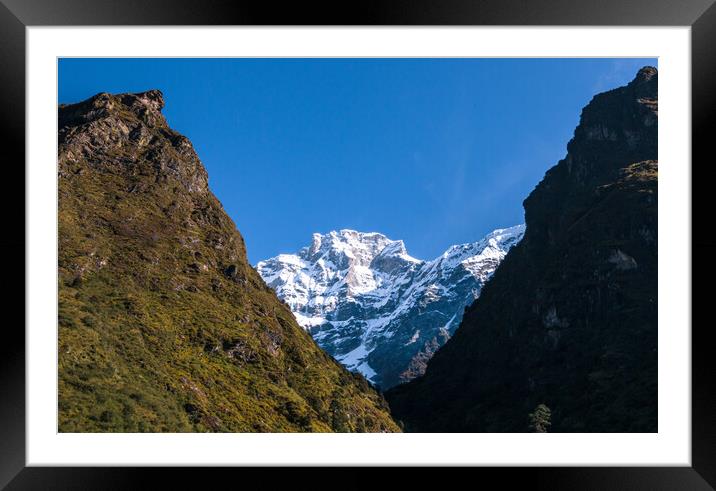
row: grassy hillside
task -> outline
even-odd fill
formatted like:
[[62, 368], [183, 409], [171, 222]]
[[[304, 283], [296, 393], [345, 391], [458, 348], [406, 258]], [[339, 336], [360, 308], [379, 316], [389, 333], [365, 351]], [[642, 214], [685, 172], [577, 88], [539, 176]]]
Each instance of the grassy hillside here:
[[139, 94], [100, 94], [84, 102], [59, 107], [59, 277], [59, 430], [64, 432], [105, 431], [231, 431], [399, 431], [382, 397], [360, 376], [351, 374], [317, 347], [308, 334], [297, 325], [288, 307], [277, 299], [247, 262], [244, 241], [208, 187], [208, 177], [189, 140], [169, 128], [161, 113], [164, 102], [158, 90]]

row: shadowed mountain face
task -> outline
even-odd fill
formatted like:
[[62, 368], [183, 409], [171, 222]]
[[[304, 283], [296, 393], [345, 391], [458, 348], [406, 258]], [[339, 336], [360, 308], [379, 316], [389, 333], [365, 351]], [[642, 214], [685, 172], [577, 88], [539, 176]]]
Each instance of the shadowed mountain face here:
[[548, 172], [524, 203], [527, 230], [522, 241], [513, 247], [464, 317], [454, 336], [431, 358], [424, 376], [390, 390], [387, 394], [395, 418], [404, 422], [406, 431], [518, 432], [547, 430], [557, 432], [657, 432], [657, 82], [657, 69], [645, 66], [628, 86], [597, 95], [584, 109], [565, 158]]
[[59, 106], [59, 267], [59, 431], [398, 431], [381, 396], [359, 375], [351, 374], [320, 349], [247, 262], [243, 239], [208, 187], [208, 176], [188, 139], [169, 128], [161, 112], [164, 102], [159, 90], [136, 94], [100, 94], [82, 103]]

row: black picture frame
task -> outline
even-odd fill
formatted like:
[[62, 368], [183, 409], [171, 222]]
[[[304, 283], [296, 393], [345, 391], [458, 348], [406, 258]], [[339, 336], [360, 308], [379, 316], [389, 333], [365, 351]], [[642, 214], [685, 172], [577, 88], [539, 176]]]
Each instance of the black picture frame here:
[[[698, 313], [706, 313], [707, 288], [699, 289], [695, 286], [716, 276], [716, 248], [709, 204], [704, 196], [713, 171], [710, 163], [711, 129], [716, 118], [716, 7], [713, 0], [436, 0], [365, 1], [353, 3], [333, 2], [329, 5], [298, 2], [279, 7], [269, 2], [231, 0], [93, 0], [0, 0], [0, 142], [3, 152], [5, 231], [0, 240], [6, 283], [12, 285], [5, 298], [6, 314], [21, 304], [20, 295], [24, 296], [24, 264], [32, 259], [26, 252], [24, 214], [18, 213], [20, 199], [24, 205], [24, 194], [25, 128], [25, 30], [26, 26], [145, 25], [520, 25], [552, 25], [691, 26], [692, 50], [692, 263], [697, 265], [692, 272], [692, 467], [607, 468], [603, 467], [451, 469], [451, 479], [499, 480], [501, 488], [520, 483], [534, 489], [626, 489], [637, 490], [716, 489], [716, 371], [710, 334], [711, 322], [698, 322]], [[4, 322], [0, 347], [0, 488], [14, 489], [130, 489], [148, 487], [148, 478], [161, 478], [163, 487], [192, 487], [236, 471], [231, 469], [71, 468], [25, 467], [25, 337], [20, 322]], [[311, 487], [334, 486], [338, 479], [346, 487], [364, 487], [376, 481], [370, 468], [333, 469], [312, 472]], [[402, 480], [401, 488], [435, 475], [434, 469], [414, 469]], [[266, 478], [266, 469], [241, 469], [243, 483]], [[301, 483], [310, 469], [292, 469], [292, 478]], [[670, 326], [684, 329], [690, 326]]]

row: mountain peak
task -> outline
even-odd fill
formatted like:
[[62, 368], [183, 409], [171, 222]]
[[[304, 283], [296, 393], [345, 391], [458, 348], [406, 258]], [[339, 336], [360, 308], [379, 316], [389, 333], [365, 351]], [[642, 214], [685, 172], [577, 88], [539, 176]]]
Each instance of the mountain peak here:
[[387, 241], [391, 240], [384, 235], [380, 233], [376, 232], [362, 232], [351, 229], [342, 229], [338, 232], [334, 231], [330, 232], [330, 235], [335, 236], [339, 236], [346, 239], [352, 240], [356, 240], [362, 243], [370, 243]]
[[631, 85], [639, 84], [643, 83], [648, 82], [653, 78], [658, 76], [658, 68], [651, 66], [643, 66], [637, 73], [634, 79], [630, 84]]
[[403, 240], [393, 240], [377, 232], [366, 233], [348, 229], [321, 234], [313, 234], [311, 247], [304, 248], [297, 254], [285, 254], [257, 263], [257, 270], [264, 279], [289, 306], [300, 324], [312, 333], [318, 344], [348, 368], [359, 371], [371, 380], [386, 388], [421, 374], [426, 362], [459, 324], [465, 306], [471, 304], [508, 250], [521, 239], [524, 225], [494, 231], [478, 242], [451, 247], [448, 252], [432, 261], [422, 261], [409, 256]]
[[[58, 109], [58, 137], [62, 152], [60, 156], [60, 173], [83, 171], [74, 167], [83, 167], [83, 163], [116, 175], [136, 180], [138, 175], [153, 176], [156, 182], [166, 183], [170, 180], [178, 182], [191, 193], [208, 194], [208, 175], [189, 139], [169, 127], [161, 111], [164, 106], [163, 94], [158, 89], [144, 92], [116, 94], [100, 93], [86, 100], [77, 103], [60, 105]], [[149, 185], [145, 182], [135, 189]]]
[[76, 103], [59, 105], [59, 127], [76, 126], [90, 122], [109, 118], [131, 124], [138, 121], [150, 127], [167, 127], [167, 123], [161, 112], [165, 105], [163, 93], [156, 88], [145, 92], [112, 94], [105, 92], [99, 93], [83, 101]]
[[305, 259], [316, 260], [323, 257], [342, 267], [346, 267], [350, 265], [362, 265], [367, 266], [383, 249], [387, 245], [394, 242], [382, 234], [374, 232], [360, 232], [349, 229], [342, 229], [338, 231], [333, 230], [325, 234], [316, 233], [312, 234], [312, 241], [310, 246], [301, 250], [298, 254]]
[[495, 229], [480, 240], [475, 242], [454, 245], [447, 249], [438, 259], [458, 261], [462, 261], [466, 258], [477, 256], [483, 256], [490, 251], [498, 252], [505, 248], [509, 249], [513, 243], [517, 243], [522, 237], [525, 231], [525, 225], [522, 224], [507, 228]]

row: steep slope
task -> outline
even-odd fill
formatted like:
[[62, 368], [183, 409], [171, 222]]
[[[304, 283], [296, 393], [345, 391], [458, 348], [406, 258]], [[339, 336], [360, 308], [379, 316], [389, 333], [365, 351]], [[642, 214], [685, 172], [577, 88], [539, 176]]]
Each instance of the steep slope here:
[[159, 90], [135, 94], [100, 94], [80, 103], [59, 106], [59, 267], [59, 430], [65, 432], [90, 431], [398, 431], [382, 398], [359, 376], [348, 372], [320, 349], [248, 263], [243, 239], [208, 187], [208, 176], [188, 139], [169, 128], [161, 112], [164, 102]]
[[506, 229], [498, 229], [476, 243], [453, 246], [435, 260], [422, 261], [409, 256], [403, 242], [391, 240], [379, 233], [364, 233], [348, 230], [314, 235], [311, 245], [294, 254], [283, 254], [257, 264], [257, 269], [264, 279], [290, 307], [300, 324], [310, 331], [320, 346], [350, 369], [358, 371], [384, 389], [413, 378], [423, 373], [426, 361], [452, 334], [462, 318], [465, 307], [474, 301], [486, 281], [510, 248], [521, 239], [525, 227], [521, 225]]
[[657, 154], [658, 75], [655, 68], [644, 67], [627, 86], [597, 95], [584, 109], [565, 158], [551, 169], [524, 203], [527, 228], [523, 240], [511, 250], [484, 289], [479, 299], [469, 308], [454, 336], [430, 361], [424, 376], [386, 393], [395, 417], [404, 422], [406, 431], [519, 432], [546, 426], [529, 418], [547, 419], [542, 403], [551, 411], [551, 432], [657, 432]]

